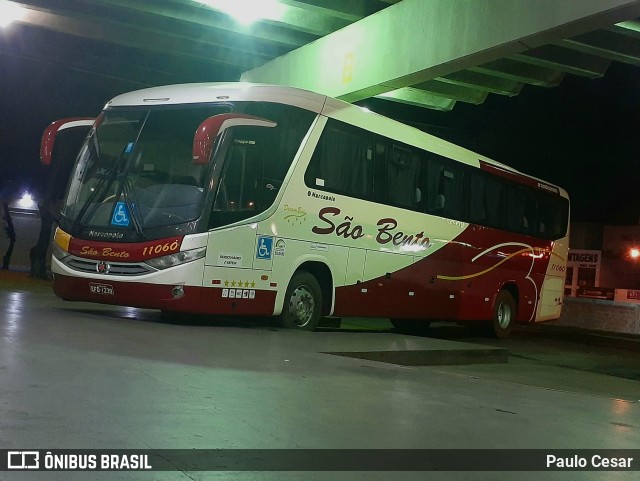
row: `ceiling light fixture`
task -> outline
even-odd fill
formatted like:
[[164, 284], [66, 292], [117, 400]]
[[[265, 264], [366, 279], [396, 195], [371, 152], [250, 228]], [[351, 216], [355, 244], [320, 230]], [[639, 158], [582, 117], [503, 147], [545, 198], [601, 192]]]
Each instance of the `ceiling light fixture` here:
[[210, 7], [223, 12], [229, 15], [240, 24], [247, 26], [257, 21], [265, 19], [272, 20], [280, 20], [285, 10], [285, 6], [276, 0], [195, 0], [196, 2]]
[[21, 20], [26, 13], [26, 9], [22, 6], [14, 2], [9, 1], [5, 0], [0, 0], [0, 27], [4, 28], [8, 26], [13, 22]]

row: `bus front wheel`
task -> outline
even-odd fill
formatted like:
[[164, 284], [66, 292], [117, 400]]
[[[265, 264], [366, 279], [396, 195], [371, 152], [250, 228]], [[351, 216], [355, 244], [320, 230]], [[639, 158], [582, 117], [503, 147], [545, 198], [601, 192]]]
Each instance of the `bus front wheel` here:
[[296, 272], [290, 282], [285, 295], [284, 303], [282, 312], [279, 317], [279, 322], [282, 327], [294, 329], [311, 331], [316, 328], [321, 317], [322, 305], [322, 292], [319, 284], [316, 278], [310, 273], [303, 271]]
[[509, 337], [515, 319], [516, 311], [516, 304], [515, 300], [510, 292], [503, 290], [498, 295], [495, 302], [492, 321], [493, 332], [496, 338], [501, 339], [505, 339]]

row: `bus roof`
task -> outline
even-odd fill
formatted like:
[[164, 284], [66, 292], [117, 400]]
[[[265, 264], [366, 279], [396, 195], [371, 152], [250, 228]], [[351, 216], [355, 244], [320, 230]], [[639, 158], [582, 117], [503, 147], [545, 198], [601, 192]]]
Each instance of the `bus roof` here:
[[327, 97], [323, 95], [300, 89], [289, 87], [238, 82], [218, 82], [214, 83], [193, 83], [154, 87], [131, 92], [120, 95], [111, 100], [106, 107], [149, 105], [168, 105], [219, 102], [259, 101], [267, 101], [295, 105], [317, 113], [321, 112]]
[[478, 166], [483, 162], [515, 175], [542, 182], [546, 186], [556, 187], [561, 196], [568, 197], [566, 191], [558, 186], [528, 175], [506, 165], [413, 127], [372, 112], [367, 109], [346, 102], [309, 91], [292, 87], [241, 82], [213, 82], [170, 85], [148, 88], [119, 95], [107, 103], [106, 108], [112, 107], [192, 104], [218, 102], [263, 101], [288, 104], [346, 122], [384, 136], [440, 154], [471, 165]]

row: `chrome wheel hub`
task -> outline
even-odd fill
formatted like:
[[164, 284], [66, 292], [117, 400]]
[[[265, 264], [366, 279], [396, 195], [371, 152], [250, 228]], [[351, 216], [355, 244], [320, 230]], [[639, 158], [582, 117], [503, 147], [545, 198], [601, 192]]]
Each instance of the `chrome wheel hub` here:
[[312, 319], [315, 308], [315, 301], [310, 291], [307, 286], [298, 286], [293, 292], [291, 296], [289, 311], [296, 325], [302, 327], [309, 323]]
[[511, 323], [512, 313], [511, 307], [507, 303], [503, 303], [498, 307], [497, 316], [498, 323], [501, 328], [506, 329], [509, 325]]

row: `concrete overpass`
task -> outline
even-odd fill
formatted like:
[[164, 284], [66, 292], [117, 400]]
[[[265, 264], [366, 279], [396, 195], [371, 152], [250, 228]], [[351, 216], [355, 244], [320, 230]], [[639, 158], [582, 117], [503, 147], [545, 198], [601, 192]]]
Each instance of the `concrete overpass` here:
[[[265, 17], [249, 26], [233, 21], [220, 0], [20, 0], [19, 5], [27, 9], [17, 21], [18, 31], [5, 30], [0, 37], [0, 56], [7, 64], [16, 60], [66, 68], [75, 74], [100, 77], [116, 84], [116, 93], [153, 85], [189, 82], [241, 80], [291, 85], [313, 90], [352, 102], [373, 96], [439, 110], [451, 110], [457, 101], [480, 105], [490, 94], [516, 96], [524, 85], [551, 87], [558, 85], [566, 74], [596, 78], [604, 76], [612, 60], [640, 66], [640, 0], [278, 0]], [[243, 0], [235, 0], [225, 5], [241, 6]], [[262, 0], [252, 8], [268, 4]]]
[[517, 95], [525, 84], [551, 88], [558, 85], [566, 74], [595, 78], [603, 76], [612, 60], [640, 66], [640, 20], [640, 1], [611, 0], [403, 0], [391, 6], [242, 74], [240, 80], [296, 86], [353, 102], [374, 96], [385, 99], [440, 110], [451, 110], [457, 101], [481, 104], [490, 93], [509, 96]]

